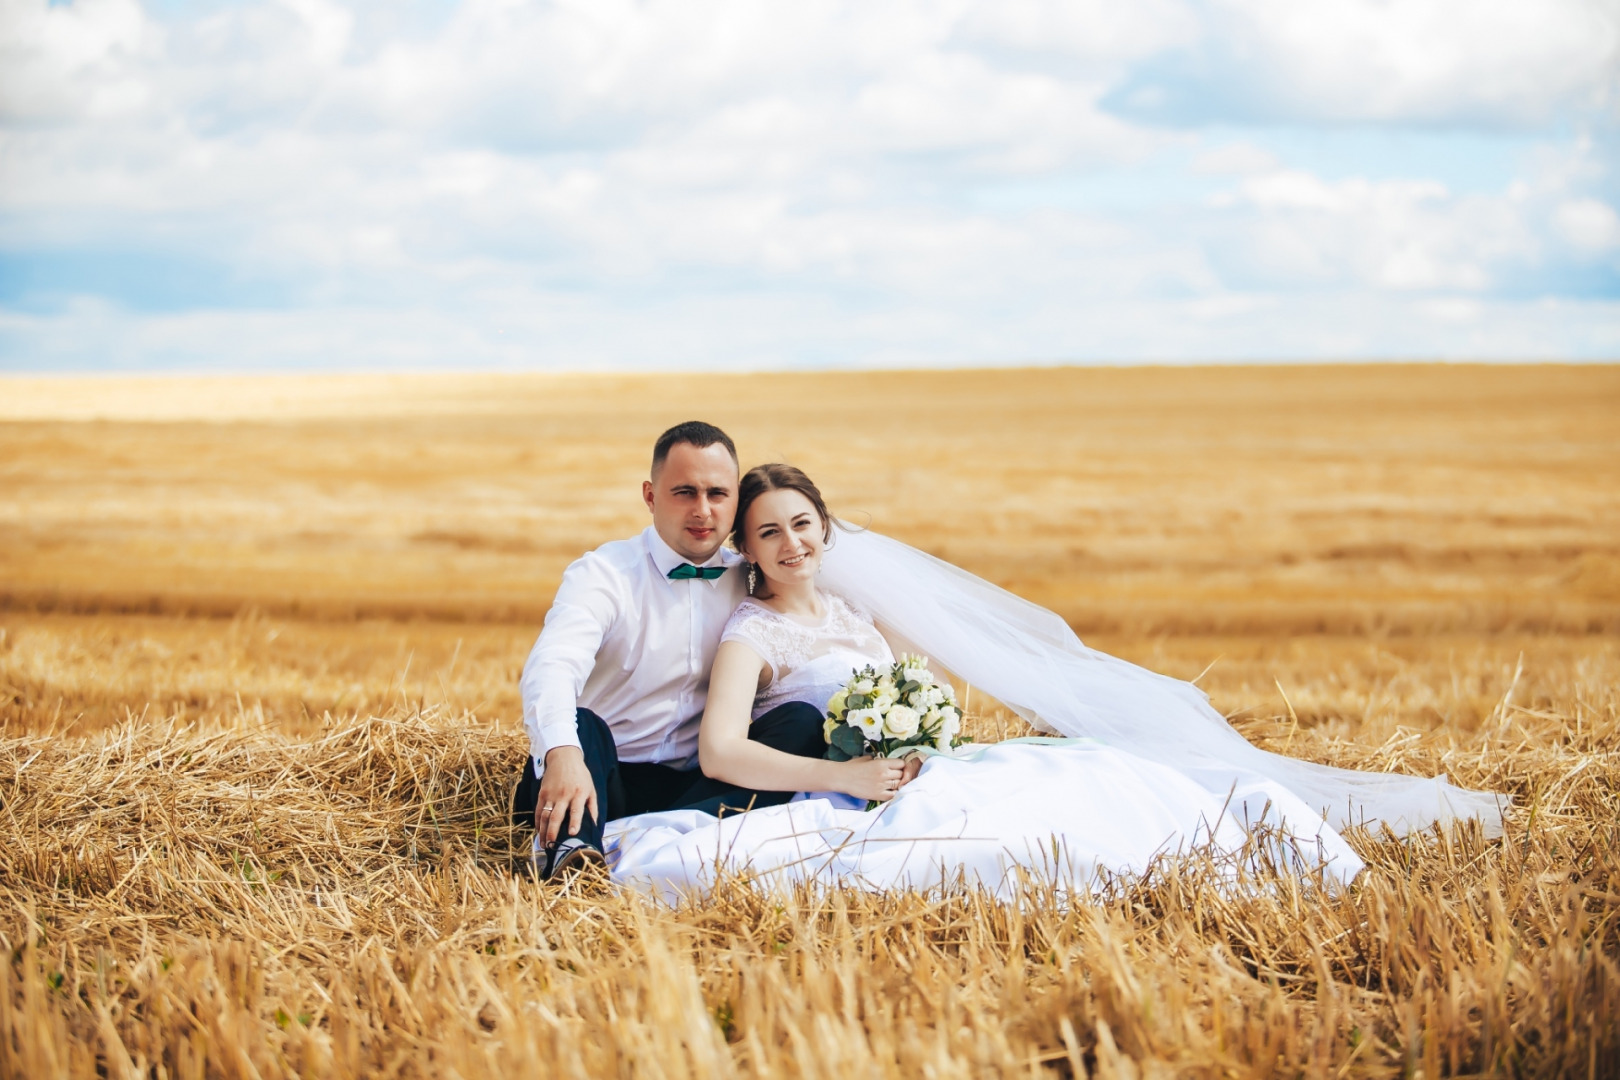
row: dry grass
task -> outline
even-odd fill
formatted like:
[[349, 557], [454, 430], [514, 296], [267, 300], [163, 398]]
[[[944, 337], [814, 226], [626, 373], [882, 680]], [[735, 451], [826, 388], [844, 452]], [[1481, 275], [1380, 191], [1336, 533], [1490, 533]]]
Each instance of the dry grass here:
[[[1033, 1067], [1121, 1075], [1162, 1067], [1199, 1075], [1614, 1074], [1620, 1001], [1620, 753], [1620, 668], [1612, 659], [1553, 689], [1534, 671], [1519, 679], [1519, 705], [1500, 709], [1503, 671], [1463, 669], [1472, 720], [1361, 747], [1272, 715], [1248, 724], [1251, 736], [1313, 758], [1372, 767], [1446, 768], [1458, 781], [1511, 791], [1533, 810], [1498, 844], [1470, 835], [1358, 842], [1373, 866], [1350, 894], [1332, 898], [1286, 878], [1245, 899], [1200, 887], [1208, 866], [1172, 863], [1083, 907], [1058, 903], [1033, 883], [1023, 912], [968, 892], [873, 897], [836, 892], [765, 895], [737, 883], [705, 903], [674, 909], [588, 887], [544, 888], [507, 872], [513, 845], [501, 813], [520, 735], [461, 716], [401, 709], [384, 718], [336, 723], [304, 740], [250, 725], [127, 724], [82, 741], [36, 736], [7, 740], [0, 766], [0, 877], [6, 888], [2, 1060], [8, 1074], [191, 1075], [473, 1075], [535, 1070], [542, 1075], [972, 1075]], [[1386, 705], [1401, 716], [1425, 711], [1422, 693]]]
[[[729, 429], [748, 460], [790, 460], [809, 470], [841, 513], [870, 515], [886, 529], [1056, 609], [1085, 633], [1425, 635], [1440, 632], [1620, 633], [1620, 368], [1414, 368], [1089, 370], [703, 378], [379, 380], [365, 397], [348, 380], [7, 381], [1, 396], [0, 469], [0, 603], [14, 611], [234, 616], [248, 606], [283, 617], [424, 619], [537, 626], [564, 565], [601, 538], [625, 535], [647, 523], [639, 495], [651, 438], [667, 424], [701, 414]], [[51, 420], [73, 406], [99, 420]]]
[[[1471, 834], [1355, 838], [1370, 870], [1342, 896], [1285, 876], [1241, 896], [1207, 887], [1207, 863], [1168, 863], [1083, 905], [1060, 903], [1032, 881], [1024, 905], [1000, 906], [975, 893], [766, 895], [738, 881], [676, 910], [580, 882], [558, 890], [512, 876], [503, 802], [521, 741], [514, 682], [559, 567], [582, 545], [639, 526], [632, 484], [649, 432], [693, 409], [674, 384], [654, 380], [426, 382], [12, 383], [0, 434], [0, 929], [0, 1076], [994, 1075], [1620, 1075], [1620, 434], [1620, 378], [1613, 369], [1293, 371], [794, 377], [721, 381], [704, 412], [735, 429], [747, 456], [792, 456], [888, 528], [1060, 607], [1100, 646], [1182, 676], [1200, 681], [1253, 741], [1318, 761], [1430, 773], [1513, 794], [1523, 810], [1500, 843]], [[880, 393], [904, 393], [956, 427], [941, 434], [907, 412], [883, 427]], [[815, 422], [749, 415], [746, 403], [790, 392]], [[970, 719], [981, 739], [1017, 734], [1017, 723], [982, 709]]]

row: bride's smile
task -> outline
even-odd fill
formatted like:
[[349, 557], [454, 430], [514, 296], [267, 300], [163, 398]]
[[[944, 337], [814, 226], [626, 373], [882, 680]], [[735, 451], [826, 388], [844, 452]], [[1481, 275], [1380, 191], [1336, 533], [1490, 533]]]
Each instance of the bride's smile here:
[[815, 505], [801, 492], [789, 487], [764, 492], [749, 507], [746, 513], [744, 554], [765, 580], [756, 583], [754, 594], [784, 614], [819, 618], [825, 614], [824, 605], [815, 593], [814, 584], [826, 546], [827, 524]]

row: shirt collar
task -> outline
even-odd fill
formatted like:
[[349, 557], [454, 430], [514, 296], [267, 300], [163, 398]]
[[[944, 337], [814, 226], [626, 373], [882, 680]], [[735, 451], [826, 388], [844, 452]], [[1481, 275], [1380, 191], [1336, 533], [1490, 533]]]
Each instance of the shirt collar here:
[[[667, 578], [669, 573], [677, 567], [686, 564], [687, 560], [667, 545], [652, 526], [648, 526], [644, 531], [643, 535], [647, 552], [660, 577]], [[700, 565], [705, 567], [722, 566], [729, 568], [735, 565], [740, 558], [736, 553], [723, 546], [710, 559]], [[717, 584], [719, 579], [706, 581], [711, 586]]]

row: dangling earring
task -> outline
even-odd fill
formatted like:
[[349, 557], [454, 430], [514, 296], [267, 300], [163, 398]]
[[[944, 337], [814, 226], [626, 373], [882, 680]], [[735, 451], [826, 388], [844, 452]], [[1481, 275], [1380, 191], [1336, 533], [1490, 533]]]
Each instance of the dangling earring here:
[[749, 565], [747, 585], [748, 595], [752, 596], [755, 592], [757, 581], [757, 569], [756, 565], [750, 562]]

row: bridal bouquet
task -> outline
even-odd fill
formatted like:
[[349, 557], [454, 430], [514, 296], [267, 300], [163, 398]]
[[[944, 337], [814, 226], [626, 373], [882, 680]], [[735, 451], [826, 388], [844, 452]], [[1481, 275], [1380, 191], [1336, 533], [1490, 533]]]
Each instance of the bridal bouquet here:
[[838, 762], [864, 756], [898, 757], [910, 750], [924, 746], [946, 751], [968, 740], [960, 736], [961, 717], [952, 685], [938, 682], [928, 668], [928, 658], [906, 654], [888, 670], [881, 672], [871, 666], [855, 672], [849, 682], [828, 701], [824, 735], [829, 745], [827, 756]]

